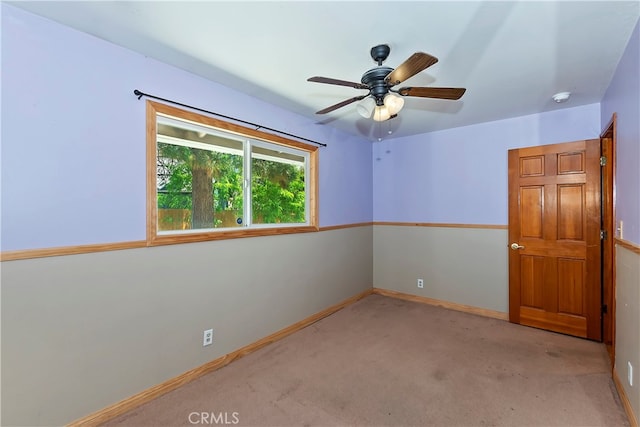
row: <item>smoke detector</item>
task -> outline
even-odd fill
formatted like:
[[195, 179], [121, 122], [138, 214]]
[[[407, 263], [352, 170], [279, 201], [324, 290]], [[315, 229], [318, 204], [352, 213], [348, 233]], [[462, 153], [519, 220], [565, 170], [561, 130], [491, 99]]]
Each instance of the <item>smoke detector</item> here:
[[561, 103], [565, 102], [570, 98], [571, 94], [570, 92], [559, 92], [552, 96], [552, 99], [557, 103]]

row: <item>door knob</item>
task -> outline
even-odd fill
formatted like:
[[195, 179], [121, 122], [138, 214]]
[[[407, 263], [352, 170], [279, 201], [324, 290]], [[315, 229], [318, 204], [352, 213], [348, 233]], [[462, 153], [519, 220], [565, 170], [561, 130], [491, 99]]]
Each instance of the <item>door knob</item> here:
[[512, 250], [524, 249], [524, 246], [520, 245], [519, 244], [514, 242], [515, 243], [512, 243], [510, 247], [511, 247]]

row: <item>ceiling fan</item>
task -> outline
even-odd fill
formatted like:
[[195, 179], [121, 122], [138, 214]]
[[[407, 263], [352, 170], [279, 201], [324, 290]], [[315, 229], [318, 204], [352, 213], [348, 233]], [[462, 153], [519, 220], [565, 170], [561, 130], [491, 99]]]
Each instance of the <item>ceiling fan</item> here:
[[381, 65], [390, 54], [390, 48], [386, 43], [372, 47], [370, 53], [373, 60], [379, 65], [367, 71], [363, 75], [359, 83], [318, 76], [312, 77], [306, 80], [313, 82], [345, 86], [369, 90], [367, 94], [345, 100], [316, 112], [316, 114], [325, 114], [355, 102], [365, 100], [358, 105], [358, 112], [365, 118], [373, 117], [377, 121], [383, 121], [395, 117], [405, 103], [401, 97], [411, 96], [416, 97], [456, 100], [460, 99], [465, 92], [465, 88], [408, 87], [394, 88], [394, 87], [439, 61], [436, 57], [422, 52], [417, 52], [412, 55], [403, 63], [395, 69]]

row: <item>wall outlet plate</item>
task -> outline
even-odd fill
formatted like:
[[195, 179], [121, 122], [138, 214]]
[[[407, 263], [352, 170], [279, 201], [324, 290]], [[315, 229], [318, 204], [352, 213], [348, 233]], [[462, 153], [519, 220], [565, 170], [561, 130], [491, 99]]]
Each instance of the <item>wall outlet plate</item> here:
[[424, 283], [423, 279], [417, 279], [417, 287], [420, 288], [424, 288]]
[[207, 346], [212, 344], [213, 340], [213, 329], [208, 329], [203, 332], [203, 346]]

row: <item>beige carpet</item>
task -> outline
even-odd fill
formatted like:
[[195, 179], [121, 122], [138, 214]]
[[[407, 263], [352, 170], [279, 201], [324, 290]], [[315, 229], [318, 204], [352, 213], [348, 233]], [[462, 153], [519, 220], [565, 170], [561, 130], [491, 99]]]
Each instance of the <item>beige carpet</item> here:
[[277, 426], [629, 426], [610, 375], [606, 350], [602, 344], [473, 315], [376, 295], [372, 295], [284, 339], [266, 347], [109, 422], [113, 426], [210, 425]]

